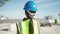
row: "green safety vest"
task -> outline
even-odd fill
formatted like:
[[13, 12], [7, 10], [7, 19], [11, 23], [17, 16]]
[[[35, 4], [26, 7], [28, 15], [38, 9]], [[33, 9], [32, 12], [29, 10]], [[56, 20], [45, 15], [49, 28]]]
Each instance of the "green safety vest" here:
[[[18, 22], [16, 23], [18, 27], [18, 32], [19, 30], [20, 34], [29, 34], [29, 25], [30, 19], [27, 20], [22, 22]], [[38, 27], [38, 25], [36, 21], [34, 20], [33, 19], [33, 24], [34, 30], [34, 34], [39, 34]]]

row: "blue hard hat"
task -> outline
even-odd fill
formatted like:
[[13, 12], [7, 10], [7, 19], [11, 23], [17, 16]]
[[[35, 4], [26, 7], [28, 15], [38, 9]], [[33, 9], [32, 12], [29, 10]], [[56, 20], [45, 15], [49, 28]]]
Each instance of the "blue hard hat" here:
[[24, 10], [35, 11], [37, 11], [37, 7], [35, 3], [36, 2], [30, 1], [29, 1], [25, 4], [24, 9]]

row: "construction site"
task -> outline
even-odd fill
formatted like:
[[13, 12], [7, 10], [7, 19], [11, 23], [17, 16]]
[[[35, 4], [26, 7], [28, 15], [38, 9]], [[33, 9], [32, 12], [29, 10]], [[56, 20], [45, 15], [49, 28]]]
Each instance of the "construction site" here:
[[60, 0], [0, 0], [0, 34], [60, 34]]
[[[1, 18], [5, 18], [3, 17], [0, 18], [0, 32], [2, 34], [16, 34], [17, 33], [16, 22], [19, 21], [20, 23], [21, 19], [1, 19]], [[43, 34], [60, 34], [60, 24], [55, 24], [53, 23], [54, 21], [51, 22], [52, 24], [51, 27], [47, 25], [45, 25], [43, 24], [47, 24], [47, 20], [46, 22], [44, 18], [44, 20], [42, 19], [38, 19], [37, 17], [37, 19], [41, 25], [42, 23], [43, 25], [44, 26], [40, 26], [40, 33]]]

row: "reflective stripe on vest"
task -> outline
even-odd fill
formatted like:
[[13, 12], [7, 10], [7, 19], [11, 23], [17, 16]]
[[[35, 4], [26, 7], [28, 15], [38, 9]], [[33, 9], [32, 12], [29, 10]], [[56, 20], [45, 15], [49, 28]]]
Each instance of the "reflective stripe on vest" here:
[[19, 30], [20, 34], [22, 34], [22, 23], [20, 22], [15, 23], [17, 24], [18, 32]]
[[[22, 22], [22, 32], [20, 31], [21, 27], [21, 25], [20, 27], [18, 23], [18, 29], [21, 34], [29, 34], [29, 27], [30, 19], [27, 20]], [[36, 21], [34, 20], [33, 20], [34, 32], [34, 34], [39, 34], [38, 30], [38, 26]]]
[[36, 20], [33, 20], [34, 30], [34, 34], [39, 34], [38, 29], [38, 25]]

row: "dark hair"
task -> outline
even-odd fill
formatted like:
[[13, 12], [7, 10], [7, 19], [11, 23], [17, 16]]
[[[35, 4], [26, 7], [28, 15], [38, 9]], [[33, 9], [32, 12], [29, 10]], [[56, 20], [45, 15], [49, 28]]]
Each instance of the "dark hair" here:
[[25, 12], [26, 13], [28, 13], [26, 9]]

